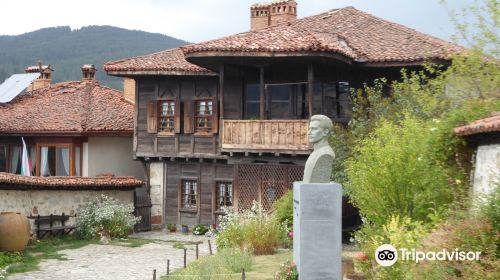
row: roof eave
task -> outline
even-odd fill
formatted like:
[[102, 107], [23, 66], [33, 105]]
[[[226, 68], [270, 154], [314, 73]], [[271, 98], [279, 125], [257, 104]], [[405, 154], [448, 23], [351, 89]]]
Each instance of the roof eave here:
[[154, 76], [217, 76], [217, 73], [212, 72], [184, 71], [177, 70], [173, 71], [157, 70], [153, 71], [153, 70], [142, 71], [120, 70], [105, 70], [108, 75], [121, 77], [134, 76], [147, 76], [145, 75]]
[[133, 130], [121, 131], [117, 130], [117, 131], [62, 131], [37, 131], [21, 130], [16, 131], [0, 131], [0, 134], [4, 136], [59, 136], [74, 137], [97, 136], [133, 136]]

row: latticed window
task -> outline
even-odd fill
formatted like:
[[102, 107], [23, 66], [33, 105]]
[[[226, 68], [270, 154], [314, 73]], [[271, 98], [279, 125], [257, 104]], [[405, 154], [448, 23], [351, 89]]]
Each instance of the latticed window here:
[[226, 207], [233, 206], [233, 183], [231, 182], [217, 182], [216, 185], [216, 205], [215, 209], [220, 211], [221, 207]]
[[209, 99], [211, 100], [197, 100], [195, 106], [196, 111], [195, 113], [195, 117], [196, 131], [199, 132], [210, 132], [212, 129], [213, 106], [213, 100]]
[[182, 181], [181, 190], [181, 208], [197, 210], [197, 181], [195, 180], [184, 180]]
[[175, 101], [173, 100], [162, 100], [158, 102], [158, 132], [174, 132], [175, 120]]

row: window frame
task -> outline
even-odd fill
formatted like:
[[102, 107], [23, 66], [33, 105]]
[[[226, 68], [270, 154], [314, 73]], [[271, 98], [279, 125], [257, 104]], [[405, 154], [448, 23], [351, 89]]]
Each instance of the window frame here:
[[[156, 119], [157, 125], [157, 134], [160, 136], [164, 135], [166, 136], [170, 136], [175, 135], [176, 131], [176, 116], [177, 110], [180, 110], [177, 105], [178, 103], [176, 99], [174, 98], [162, 98], [164, 99], [160, 99], [156, 100], [157, 120]], [[162, 110], [163, 106], [162, 105], [166, 102], [173, 103], [174, 110], [171, 115], [163, 116], [162, 115]], [[170, 129], [166, 130], [162, 130], [161, 121], [163, 118], [170, 119], [173, 125]]]
[[[41, 148], [44, 147], [65, 148], [69, 148], [69, 172], [68, 176], [76, 176], [76, 163], [75, 165], [76, 157], [76, 148], [79, 147], [80, 149], [80, 165], [79, 176], [83, 176], [83, 146], [80, 142], [79, 144], [75, 143], [69, 143], [47, 142], [37, 142], [36, 145], [36, 176], [41, 177], [40, 173], [41, 159]], [[53, 176], [58, 176], [57, 174]], [[51, 177], [50, 175], [46, 177]]]
[[[199, 97], [193, 99], [194, 106], [193, 115], [193, 121], [194, 133], [200, 135], [211, 135], [214, 129], [214, 114], [216, 114], [216, 102], [215, 98], [211, 97]], [[199, 107], [199, 102], [211, 102], [211, 110], [209, 115], [200, 116]], [[204, 123], [208, 126], [200, 127], [198, 119], [204, 118]], [[208, 107], [208, 103], [204, 106]], [[210, 126], [207, 125], [210, 124]]]
[[[190, 178], [182, 177], [179, 184], [178, 197], [178, 206], [179, 212], [196, 213], [200, 212], [199, 211], [199, 202], [200, 204], [199, 196], [200, 188], [199, 179], [197, 178]], [[194, 192], [191, 193], [192, 189], [190, 189], [190, 193], [189, 196], [191, 196], [189, 205], [187, 207], [184, 201], [185, 193], [185, 185], [184, 183], [189, 181], [190, 182], [194, 182], [195, 184], [195, 188]], [[193, 199], [193, 198], [194, 195], [194, 205], [192, 201]]]
[[[216, 179], [214, 182], [213, 204], [213, 212], [216, 214], [223, 214], [222, 210], [221, 212], [221, 207], [230, 207], [234, 207], [235, 205], [234, 183], [233, 180], [223, 179]], [[223, 206], [219, 205], [220, 191], [219, 187], [221, 183], [230, 184], [231, 188], [230, 195], [230, 199], [231, 205], [229, 206], [226, 204]]]

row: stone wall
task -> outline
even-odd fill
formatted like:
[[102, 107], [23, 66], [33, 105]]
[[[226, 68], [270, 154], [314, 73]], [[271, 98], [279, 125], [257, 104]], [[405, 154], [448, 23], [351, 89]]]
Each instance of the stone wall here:
[[475, 194], [488, 194], [492, 192], [492, 190], [500, 184], [500, 142], [495, 144], [485, 145], [479, 145], [477, 149], [475, 167], [474, 175], [473, 190]]
[[[133, 205], [134, 201], [134, 190], [108, 190], [104, 191], [84, 190], [80, 191], [70, 190], [4, 190], [0, 189], [0, 212], [19, 212], [27, 216], [34, 215], [46, 215], [55, 214], [60, 215], [64, 213], [67, 215], [74, 215], [79, 207], [103, 194], [117, 199], [124, 203]], [[75, 218], [71, 218], [66, 225], [71, 225], [75, 223]], [[32, 229], [34, 229], [33, 220], [29, 219], [32, 223]]]

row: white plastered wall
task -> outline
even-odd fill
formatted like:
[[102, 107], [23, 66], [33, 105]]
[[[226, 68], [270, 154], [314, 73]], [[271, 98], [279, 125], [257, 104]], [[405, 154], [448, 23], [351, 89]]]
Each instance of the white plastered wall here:
[[[83, 174], [92, 177], [104, 173], [110, 173], [119, 176], [133, 176], [139, 179], [144, 179], [143, 167], [142, 167], [140, 162], [133, 160], [133, 156], [132, 137], [89, 137], [87, 148], [83, 147]], [[87, 167], [88, 172], [84, 173]], [[87, 158], [87, 165], [85, 161]]]
[[159, 219], [161, 219], [161, 223], [165, 222], [164, 221], [163, 213], [164, 213], [164, 181], [164, 162], [152, 162], [150, 165], [150, 193], [152, 206], [151, 211], [152, 220], [156, 222], [160, 222]]
[[495, 144], [483, 145], [479, 145], [477, 149], [474, 175], [473, 190], [475, 194], [482, 195], [486, 195], [491, 193], [495, 187], [499, 187], [500, 181], [500, 142]]

